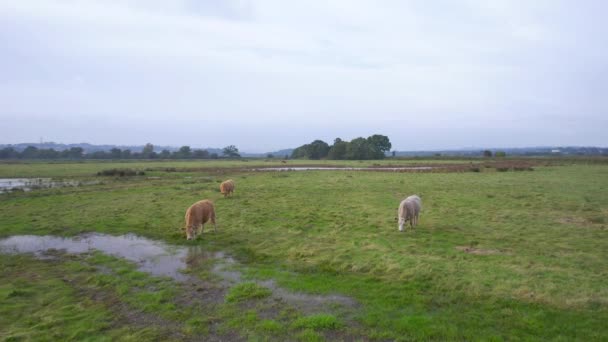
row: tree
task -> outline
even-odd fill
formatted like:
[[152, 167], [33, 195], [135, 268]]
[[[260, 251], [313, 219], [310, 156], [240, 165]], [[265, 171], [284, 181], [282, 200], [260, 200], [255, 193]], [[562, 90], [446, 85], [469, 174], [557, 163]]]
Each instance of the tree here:
[[505, 157], [506, 155], [507, 154], [503, 151], [498, 151], [496, 152], [495, 153], [495, 157]]
[[151, 143], [147, 143], [144, 147], [142, 151], [142, 158], [144, 158], [151, 159], [156, 157], [156, 155], [154, 151], [154, 147]]
[[346, 142], [340, 139], [341, 138], [335, 138], [334, 143], [331, 147], [328, 152], [328, 159], [337, 160], [342, 160], [346, 159], [346, 153], [348, 142]]
[[73, 147], [68, 150], [63, 151], [63, 152], [67, 152], [67, 157], [71, 159], [79, 159], [83, 157], [84, 152], [83, 148], [79, 147]]
[[483, 156], [486, 157], [492, 157], [492, 152], [489, 150], [484, 150], [483, 152]]
[[235, 145], [230, 145], [223, 148], [223, 155], [229, 158], [239, 158], [240, 156], [238, 149]]
[[18, 158], [19, 154], [13, 147], [5, 147], [4, 149], [0, 150], [0, 158], [5, 159], [9, 159]]
[[352, 140], [347, 146], [346, 155], [346, 159], [355, 160], [364, 160], [371, 159], [373, 152], [369, 142], [364, 138], [360, 137]]
[[171, 152], [169, 150], [165, 149], [164, 149], [159, 153], [159, 157], [163, 159], [169, 159], [171, 156]]
[[383, 159], [386, 152], [390, 151], [392, 146], [388, 137], [383, 135], [376, 134], [371, 136], [367, 138], [368, 143], [369, 143], [372, 150], [372, 155], [373, 159]]
[[305, 158], [306, 154], [306, 149], [308, 148], [308, 144], [306, 144], [296, 148], [292, 151], [291, 157], [292, 159], [296, 159]]
[[193, 158], [200, 159], [208, 159], [209, 157], [209, 153], [207, 150], [197, 149], [198, 150], [194, 150], [193, 155], [192, 153]]
[[120, 159], [122, 155], [122, 153], [121, 149], [117, 148], [112, 148], [110, 151], [110, 157], [113, 159]]
[[33, 146], [27, 146], [21, 153], [21, 158], [28, 159], [33, 159], [38, 157], [38, 148], [37, 148]]
[[312, 144], [307, 145], [307, 147], [305, 151], [305, 155], [308, 159], [312, 159], [316, 160], [327, 157], [328, 152], [330, 148], [329, 149], [329, 145], [325, 142], [321, 140], [316, 140], [311, 143]]
[[188, 146], [183, 146], [176, 152], [177, 158], [186, 159], [191, 157], [191, 148]]
[[269, 159], [273, 159], [274, 157], [275, 156], [271, 153], [268, 153], [266, 157]]

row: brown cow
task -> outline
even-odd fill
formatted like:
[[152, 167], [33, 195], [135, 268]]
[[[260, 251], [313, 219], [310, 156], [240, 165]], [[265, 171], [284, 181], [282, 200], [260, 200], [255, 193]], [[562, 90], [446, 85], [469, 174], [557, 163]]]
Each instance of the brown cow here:
[[197, 231], [198, 229], [198, 234], [202, 234], [205, 222], [206, 224], [209, 220], [214, 226], [214, 233], [216, 230], [216, 219], [214, 207], [213, 203], [209, 200], [202, 200], [195, 203], [187, 209], [185, 217], [186, 225], [185, 229], [186, 231], [186, 235], [188, 240], [195, 239], [197, 236]]
[[220, 184], [220, 192], [226, 197], [234, 192], [235, 188], [235, 184], [233, 180], [230, 179], [225, 181]]

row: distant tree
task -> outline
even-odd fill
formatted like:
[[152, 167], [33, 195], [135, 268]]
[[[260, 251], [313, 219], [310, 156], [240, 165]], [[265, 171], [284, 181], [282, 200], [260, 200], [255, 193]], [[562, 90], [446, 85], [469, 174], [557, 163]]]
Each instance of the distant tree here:
[[373, 151], [368, 140], [364, 138], [360, 137], [352, 140], [347, 146], [346, 159], [353, 160], [363, 160], [372, 159]]
[[164, 159], [169, 159], [171, 156], [171, 152], [169, 150], [165, 149], [163, 149], [158, 155], [159, 158]]
[[121, 152], [121, 158], [125, 159], [129, 159], [132, 158], [132, 154], [131, 150], [127, 149], [126, 149]]
[[393, 159], [396, 155], [396, 151], [392, 151], [391, 156], [392, 154]]
[[95, 151], [95, 152], [87, 154], [87, 158], [96, 159], [105, 159], [109, 157], [109, 153], [108, 153], [104, 151]]
[[151, 159], [156, 157], [156, 155], [154, 151], [154, 147], [151, 143], [147, 143], [144, 147], [141, 154], [142, 156], [142, 158]]
[[376, 134], [371, 136], [367, 138], [368, 143], [369, 143], [372, 150], [371, 153], [371, 157], [374, 159], [383, 159], [386, 152], [390, 151], [392, 145], [388, 137], [383, 135]]
[[207, 150], [197, 149], [195, 150], [194, 151], [192, 155], [194, 159], [209, 159], [209, 153]]
[[183, 159], [187, 159], [191, 157], [191, 148], [188, 146], [182, 146], [176, 153], [176, 157], [179, 158]]
[[224, 147], [222, 152], [224, 156], [225, 156], [229, 158], [239, 158], [240, 156], [238, 149], [235, 145], [231, 145]]
[[326, 158], [329, 150], [329, 145], [325, 142], [321, 140], [316, 140], [311, 143], [312, 144], [307, 145], [307, 149], [305, 151], [305, 156], [309, 159], [317, 160], [319, 159]]
[[33, 146], [27, 146], [21, 153], [21, 158], [26, 159], [33, 159], [38, 158], [38, 148], [37, 148]]
[[83, 148], [79, 147], [73, 147], [69, 149], [67, 154], [68, 158], [73, 159], [80, 159], [83, 157], [84, 153], [84, 152]]
[[275, 156], [271, 153], [268, 153], [266, 157], [269, 159], [273, 159], [274, 157]]
[[120, 159], [122, 157], [122, 153], [121, 149], [117, 148], [112, 148], [110, 151], [110, 157], [113, 159]]
[[494, 153], [495, 157], [505, 157], [506, 155], [507, 154], [503, 151], [498, 151]]
[[489, 150], [484, 150], [483, 152], [483, 156], [486, 157], [492, 157], [492, 152]]
[[211, 159], [218, 159], [219, 157], [220, 156], [216, 153], [211, 153], [210, 155]]
[[4, 149], [0, 150], [0, 158], [3, 159], [14, 159], [19, 157], [19, 153], [12, 147], [5, 147]]
[[295, 159], [299, 159], [307, 157], [306, 156], [306, 149], [308, 148], [308, 144], [306, 144], [296, 148], [292, 151], [291, 158]]
[[340, 139], [341, 138], [335, 138], [334, 143], [330, 148], [328, 152], [328, 159], [337, 160], [341, 160], [346, 159], [346, 153], [348, 142], [346, 142]]

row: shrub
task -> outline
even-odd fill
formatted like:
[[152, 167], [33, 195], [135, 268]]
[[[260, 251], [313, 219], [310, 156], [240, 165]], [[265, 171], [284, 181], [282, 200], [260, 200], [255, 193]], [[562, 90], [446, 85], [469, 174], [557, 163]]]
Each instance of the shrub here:
[[144, 171], [138, 171], [133, 169], [127, 168], [123, 168], [125, 169], [108, 169], [97, 172], [98, 177], [99, 176], [118, 176], [122, 177], [129, 176], [146, 175]]

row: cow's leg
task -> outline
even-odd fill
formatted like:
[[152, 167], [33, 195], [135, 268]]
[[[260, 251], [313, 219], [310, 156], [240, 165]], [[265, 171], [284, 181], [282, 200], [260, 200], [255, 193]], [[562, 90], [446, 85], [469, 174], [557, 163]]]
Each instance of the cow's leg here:
[[215, 217], [214, 215], [211, 219], [211, 221], [213, 224], [214, 228], [214, 232], [216, 232], [216, 230], [217, 226]]

